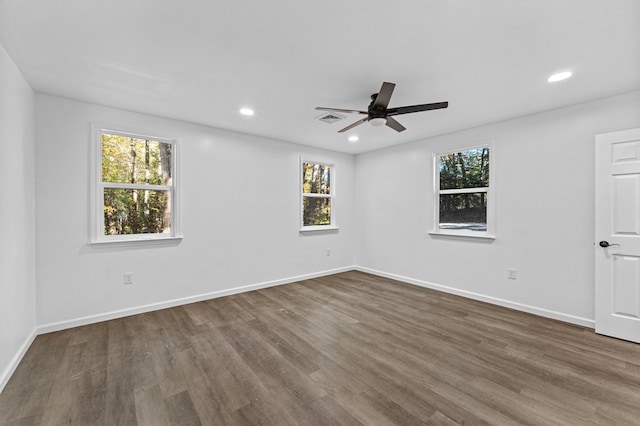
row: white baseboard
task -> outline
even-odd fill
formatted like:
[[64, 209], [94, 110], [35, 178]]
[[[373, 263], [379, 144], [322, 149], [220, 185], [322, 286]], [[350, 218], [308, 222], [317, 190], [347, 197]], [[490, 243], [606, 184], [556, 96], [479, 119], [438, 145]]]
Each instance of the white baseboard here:
[[357, 268], [354, 266], [340, 268], [264, 282], [191, 296], [119, 310], [102, 313], [58, 322], [41, 325], [37, 327], [37, 334], [43, 334], [100, 322], [129, 316], [154, 311], [221, 297], [295, 282], [350, 271]]
[[566, 314], [480, 294], [381, 271], [355, 265], [347, 267], [269, 281], [187, 297], [104, 313], [37, 326], [26, 339], [0, 377], [0, 393], [4, 388], [37, 335], [134, 315], [216, 298], [296, 282], [355, 270], [411, 284], [444, 292], [509, 308], [590, 328], [595, 328], [595, 321], [590, 319]]
[[178, 306], [221, 297], [305, 280], [355, 270], [411, 284], [473, 299], [566, 322], [591, 328], [595, 328], [595, 320], [579, 317], [507, 300], [446, 286], [355, 265], [351, 266], [264, 282], [223, 290], [130, 308], [114, 311], [53, 323], [37, 326], [35, 335], [43, 334], [114, 319]]
[[26, 353], [29, 348], [37, 336], [37, 329], [33, 329], [31, 333], [27, 337], [15, 355], [0, 376], [0, 393], [1, 393], [13, 374]]
[[533, 314], [544, 317], [558, 320], [590, 328], [595, 328], [595, 320], [575, 316], [515, 302], [481, 294], [458, 289], [394, 274], [358, 266], [356, 266], [355, 270], [403, 282], [460, 296], [497, 305]]

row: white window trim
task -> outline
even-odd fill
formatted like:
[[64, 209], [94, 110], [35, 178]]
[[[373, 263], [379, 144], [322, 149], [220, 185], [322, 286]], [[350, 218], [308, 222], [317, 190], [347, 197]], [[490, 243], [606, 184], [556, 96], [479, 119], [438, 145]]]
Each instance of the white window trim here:
[[[335, 185], [336, 181], [336, 167], [334, 163], [330, 162], [313, 160], [308, 158], [300, 157], [298, 172], [299, 181], [298, 185], [299, 195], [299, 225], [299, 232], [304, 232], [327, 231], [339, 229], [336, 220], [336, 190]], [[303, 163], [308, 163], [319, 164], [331, 167], [330, 180], [330, 194], [305, 194], [303, 191]], [[327, 225], [322, 225], [304, 226], [304, 216], [303, 201], [304, 197], [329, 198], [331, 207], [331, 224]]]
[[[129, 126], [116, 126], [97, 123], [91, 123], [90, 173], [90, 198], [90, 229], [89, 244], [93, 245], [110, 244], [138, 244], [143, 243], [158, 244], [179, 242], [182, 238], [180, 222], [180, 200], [181, 192], [179, 187], [181, 180], [179, 174], [179, 137], [153, 136], [154, 132], [145, 131], [140, 129], [133, 129]], [[102, 133], [114, 134], [128, 137], [154, 140], [172, 144], [172, 185], [151, 185], [150, 188], [171, 191], [171, 206], [172, 224], [170, 233], [158, 234], [104, 235], [104, 190], [105, 186], [117, 188], [130, 189], [140, 188], [137, 184], [110, 183], [106, 185], [102, 181]]]
[[[432, 179], [433, 185], [431, 189], [431, 202], [432, 200], [431, 219], [428, 234], [434, 237], [446, 237], [466, 239], [494, 241], [496, 237], [496, 211], [495, 188], [496, 184], [495, 165], [495, 145], [493, 140], [485, 142], [471, 145], [455, 146], [446, 146], [438, 147], [431, 152], [432, 160]], [[453, 152], [461, 152], [485, 147], [489, 149], [489, 186], [481, 188], [469, 188], [449, 190], [440, 190], [440, 177], [438, 160], [440, 155]], [[464, 193], [468, 193], [487, 192], [487, 231], [481, 231], [459, 230], [439, 229], [439, 194]]]

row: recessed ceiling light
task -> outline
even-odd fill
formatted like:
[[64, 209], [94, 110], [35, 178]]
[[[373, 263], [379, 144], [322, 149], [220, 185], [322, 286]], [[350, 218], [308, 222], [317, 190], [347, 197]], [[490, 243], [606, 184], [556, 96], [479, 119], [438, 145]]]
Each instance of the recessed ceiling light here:
[[250, 116], [254, 115], [254, 111], [253, 109], [244, 107], [245, 108], [241, 108], [240, 111], [241, 114], [246, 116]]
[[556, 82], [564, 80], [572, 76], [572, 72], [568, 71], [563, 71], [565, 72], [560, 72], [552, 75], [546, 80], [549, 82]]
[[348, 137], [348, 140], [351, 142], [355, 142], [359, 140], [359, 137], [356, 135], [352, 135]]

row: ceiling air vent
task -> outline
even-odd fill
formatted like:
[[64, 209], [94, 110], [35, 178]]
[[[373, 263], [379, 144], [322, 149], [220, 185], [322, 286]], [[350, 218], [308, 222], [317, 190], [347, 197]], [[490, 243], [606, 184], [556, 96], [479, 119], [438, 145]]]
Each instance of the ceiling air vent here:
[[330, 112], [330, 113], [323, 114], [323, 115], [317, 118], [318, 121], [329, 124], [333, 124], [334, 123], [342, 120], [346, 117], [342, 115], [334, 112]]

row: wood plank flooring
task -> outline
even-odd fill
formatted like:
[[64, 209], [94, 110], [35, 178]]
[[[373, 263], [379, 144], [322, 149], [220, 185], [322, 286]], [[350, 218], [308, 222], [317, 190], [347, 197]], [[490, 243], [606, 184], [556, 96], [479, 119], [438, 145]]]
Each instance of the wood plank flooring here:
[[445, 425], [640, 425], [640, 345], [596, 335], [592, 330], [361, 273], [350, 272], [202, 302], [38, 336], [0, 397], [0, 425], [415, 425], [422, 424]]

